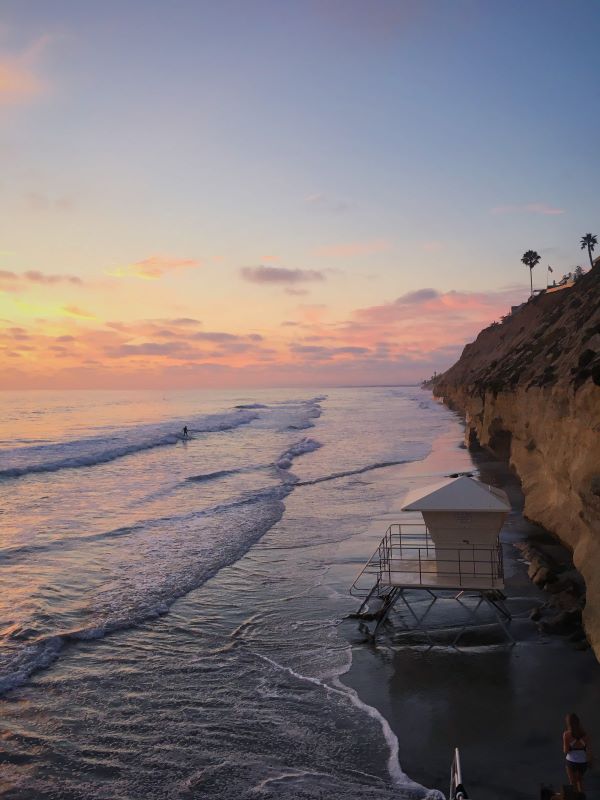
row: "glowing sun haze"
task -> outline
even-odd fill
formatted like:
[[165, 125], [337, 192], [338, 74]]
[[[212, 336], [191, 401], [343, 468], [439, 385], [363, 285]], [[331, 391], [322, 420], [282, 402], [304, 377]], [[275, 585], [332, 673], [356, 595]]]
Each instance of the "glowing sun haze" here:
[[519, 257], [531, 247], [543, 256], [533, 280], [543, 287], [548, 263], [558, 275], [579, 263], [578, 237], [600, 225], [600, 162], [597, 151], [600, 6], [593, 0], [572, 4], [551, 0], [475, 3], [470, 0], [335, 0], [207, 2], [196, 0], [83, 3], [76, 0], [5, 0], [0, 11], [0, 226], [0, 384], [1, 388], [169, 387], [368, 384], [415, 382], [449, 365], [479, 330], [527, 296], [529, 276]]

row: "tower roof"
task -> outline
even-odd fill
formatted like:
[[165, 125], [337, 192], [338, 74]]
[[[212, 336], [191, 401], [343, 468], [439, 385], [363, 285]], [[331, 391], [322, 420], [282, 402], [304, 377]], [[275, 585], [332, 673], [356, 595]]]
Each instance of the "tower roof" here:
[[403, 511], [446, 511], [479, 512], [506, 512], [510, 510], [511, 506], [506, 493], [502, 490], [465, 476], [450, 479], [410, 492], [402, 508]]

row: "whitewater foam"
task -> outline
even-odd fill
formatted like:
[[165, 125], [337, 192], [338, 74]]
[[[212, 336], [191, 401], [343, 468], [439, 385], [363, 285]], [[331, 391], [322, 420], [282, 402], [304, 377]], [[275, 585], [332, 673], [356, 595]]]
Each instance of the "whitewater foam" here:
[[[110, 415], [93, 422], [97, 436], [66, 449], [67, 441], [3, 459], [2, 468], [52, 467], [53, 462], [175, 436], [173, 448], [137, 457], [107, 469], [88, 470], [47, 480], [44, 476], [11, 484], [4, 552], [5, 573], [31, 575], [32, 587], [22, 594], [15, 580], [16, 618], [22, 626], [2, 650], [11, 660], [18, 648], [22, 657], [5, 666], [0, 692], [25, 682], [30, 674], [64, 656], [63, 666], [15, 697], [31, 699], [40, 731], [66, 709], [76, 710], [66, 725], [78, 725], [91, 709], [99, 708], [97, 731], [85, 736], [90, 753], [101, 752], [99, 769], [110, 761], [102, 749], [102, 738], [131, 724], [125, 699], [133, 687], [143, 695], [135, 728], [148, 746], [144, 770], [89, 786], [89, 797], [158, 796], [180, 788], [174, 760], [163, 748], [168, 738], [182, 754], [188, 709], [202, 707], [200, 725], [218, 736], [217, 747], [197, 748], [197, 715], [190, 712], [189, 795], [213, 793], [215, 797], [337, 797], [341, 800], [439, 797], [409, 783], [398, 763], [398, 742], [373, 709], [362, 705], [340, 678], [351, 662], [351, 651], [335, 626], [348, 608], [341, 578], [345, 573], [347, 550], [337, 553], [337, 544], [355, 535], [388, 486], [359, 480], [328, 486], [324, 483], [402, 463], [421, 452], [417, 431], [398, 421], [404, 436], [389, 437], [395, 406], [368, 392], [347, 399], [320, 423], [315, 439], [292, 433], [314, 427], [323, 397], [282, 402], [277, 391], [264, 403], [249, 403], [219, 416], [214, 436], [204, 439], [200, 430], [207, 419], [183, 413], [196, 441], [181, 447], [177, 421], [116, 431], [99, 427]], [[111, 633], [170, 612], [171, 616], [125, 636], [109, 637]], [[250, 648], [292, 668], [290, 680], [274, 666], [250, 658]], [[231, 437], [219, 432], [249, 413], [255, 424]], [[288, 500], [295, 488], [319, 483], [323, 505], [315, 510], [310, 489]], [[70, 778], [87, 788], [88, 764], [71, 762]], [[293, 475], [295, 460], [322, 447], [323, 451], [306, 458], [300, 479]], [[70, 643], [107, 638], [102, 645], [73, 648]], [[262, 535], [265, 539], [247, 558], [236, 564]], [[271, 528], [284, 512], [284, 502], [290, 509], [284, 524]], [[218, 407], [222, 397], [209, 399], [207, 411]], [[44, 771], [47, 765], [45, 752], [35, 756]], [[203, 780], [211, 770], [222, 770], [218, 778]], [[32, 792], [37, 788], [26, 775], [24, 787]], [[171, 609], [177, 598], [192, 591], [190, 597]], [[256, 731], [256, 710], [264, 724]], [[214, 664], [206, 654], [219, 654]], [[236, 566], [217, 575], [228, 563]], [[139, 419], [153, 419], [150, 410]]]
[[[31, 474], [95, 466], [151, 449], [177, 444], [185, 439], [182, 432], [183, 422], [170, 424], [148, 425], [124, 429], [107, 436], [100, 436], [39, 446], [0, 450], [0, 458], [5, 465], [0, 471], [0, 479], [18, 478]], [[231, 431], [258, 418], [258, 411], [237, 410], [220, 414], [207, 415], [190, 423], [188, 427], [191, 433], [201, 434]]]
[[[259, 652], [249, 651], [256, 657], [266, 662], [276, 669], [286, 673], [298, 680], [309, 683], [323, 689], [328, 693], [343, 697], [361, 712], [365, 713], [379, 724], [389, 749], [389, 755], [387, 763], [389, 774], [394, 784], [403, 790], [404, 798], [408, 797], [404, 790], [412, 790], [411, 796], [416, 800], [420, 797], [424, 800], [444, 800], [444, 795], [434, 790], [429, 790], [412, 780], [402, 771], [399, 761], [399, 743], [388, 722], [377, 709], [363, 702], [355, 690], [344, 685], [336, 675], [333, 679], [333, 685], [317, 677], [302, 674], [291, 667], [280, 664], [274, 659]], [[351, 658], [351, 651], [348, 646], [349, 653]]]
[[294, 459], [299, 456], [312, 452], [318, 449], [323, 445], [314, 439], [304, 438], [290, 447], [276, 460], [275, 465], [279, 470], [289, 470], [291, 467]]
[[[197, 588], [223, 568], [234, 563], [282, 517], [284, 510], [283, 500], [293, 489], [294, 483], [286, 480], [293, 460], [320, 447], [317, 441], [304, 439], [290, 446], [278, 461], [287, 465], [277, 468], [283, 482], [274, 486], [259, 488], [242, 494], [225, 503], [166, 517], [156, 517], [112, 530], [76, 537], [68, 536], [41, 543], [12, 547], [0, 552], [0, 558], [14, 563], [21, 557], [56, 549], [77, 548], [84, 543], [89, 545], [116, 537], [138, 537], [140, 557], [146, 552], [140, 572], [130, 570], [109, 582], [109, 588], [95, 592], [93, 601], [84, 614], [92, 619], [80, 628], [58, 629], [50, 635], [33, 636], [23, 648], [4, 651], [5, 661], [0, 667], [0, 694], [24, 683], [34, 671], [45, 668], [57, 659], [64, 644], [69, 641], [99, 639], [113, 632], [129, 628], [166, 613], [178, 598]], [[155, 543], [156, 537], [164, 534], [167, 547], [171, 530], [192, 531], [199, 520], [205, 520], [219, 533], [209, 550], [199, 544], [196, 535], [188, 540], [186, 553], [172, 554], [168, 570], [163, 569], [163, 557]], [[208, 476], [196, 476], [205, 481]], [[222, 476], [213, 474], [214, 479]], [[232, 471], [219, 471], [226, 474]]]
[[399, 465], [411, 462], [406, 459], [399, 460], [385, 461], [350, 470], [337, 472], [332, 474], [311, 479], [304, 480], [297, 483], [297, 486], [307, 486], [335, 480], [341, 478], [365, 473], [371, 471]]

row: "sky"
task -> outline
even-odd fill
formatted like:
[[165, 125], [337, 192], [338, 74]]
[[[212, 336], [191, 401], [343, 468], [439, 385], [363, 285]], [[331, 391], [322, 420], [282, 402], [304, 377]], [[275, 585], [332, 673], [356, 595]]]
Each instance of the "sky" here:
[[0, 388], [20, 389], [313, 386], [414, 383], [451, 365], [479, 331], [528, 296], [529, 272], [519, 259], [528, 248], [541, 253], [533, 284], [543, 288], [551, 265], [555, 276], [590, 263], [578, 243], [585, 232], [600, 233], [600, 2], [596, 0], [224, 0], [102, 0], [2, 0], [0, 16]]

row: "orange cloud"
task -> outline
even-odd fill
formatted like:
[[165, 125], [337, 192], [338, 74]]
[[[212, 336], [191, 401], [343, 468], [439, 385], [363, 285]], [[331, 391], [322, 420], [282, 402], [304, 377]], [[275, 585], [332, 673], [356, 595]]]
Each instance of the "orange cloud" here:
[[200, 262], [194, 259], [181, 259], [159, 255], [155, 255], [134, 263], [109, 271], [108, 274], [114, 277], [136, 277], [149, 280], [155, 280], [171, 272], [197, 268], [201, 266]]
[[73, 305], [63, 306], [60, 310], [66, 315], [72, 317], [84, 319], [95, 319], [94, 315]]
[[31, 44], [25, 51], [16, 55], [0, 54], [0, 105], [16, 105], [27, 102], [44, 92], [45, 84], [36, 72], [39, 59], [49, 40], [49, 36], [42, 36]]
[[511, 304], [524, 299], [525, 289], [514, 287], [491, 292], [439, 291], [429, 287], [403, 294], [390, 302], [355, 309], [346, 319], [336, 320], [327, 305], [299, 305], [296, 310], [297, 319], [257, 332], [234, 332], [227, 330], [204, 330], [199, 319], [170, 317], [126, 322], [84, 322], [93, 316], [76, 306], [62, 306], [60, 317], [35, 318], [26, 327], [0, 320], [0, 381], [6, 388], [53, 387], [212, 386], [216, 387], [405, 382], [417, 381], [436, 370], [447, 368], [479, 330], [508, 311]]
[[40, 93], [41, 89], [41, 84], [37, 78], [18, 64], [3, 59], [0, 63], [0, 103], [8, 105], [24, 101]]
[[377, 239], [377, 240], [342, 243], [320, 247], [314, 252], [317, 256], [338, 258], [347, 257], [353, 257], [374, 254], [387, 251], [391, 248], [391, 244], [387, 240]]

